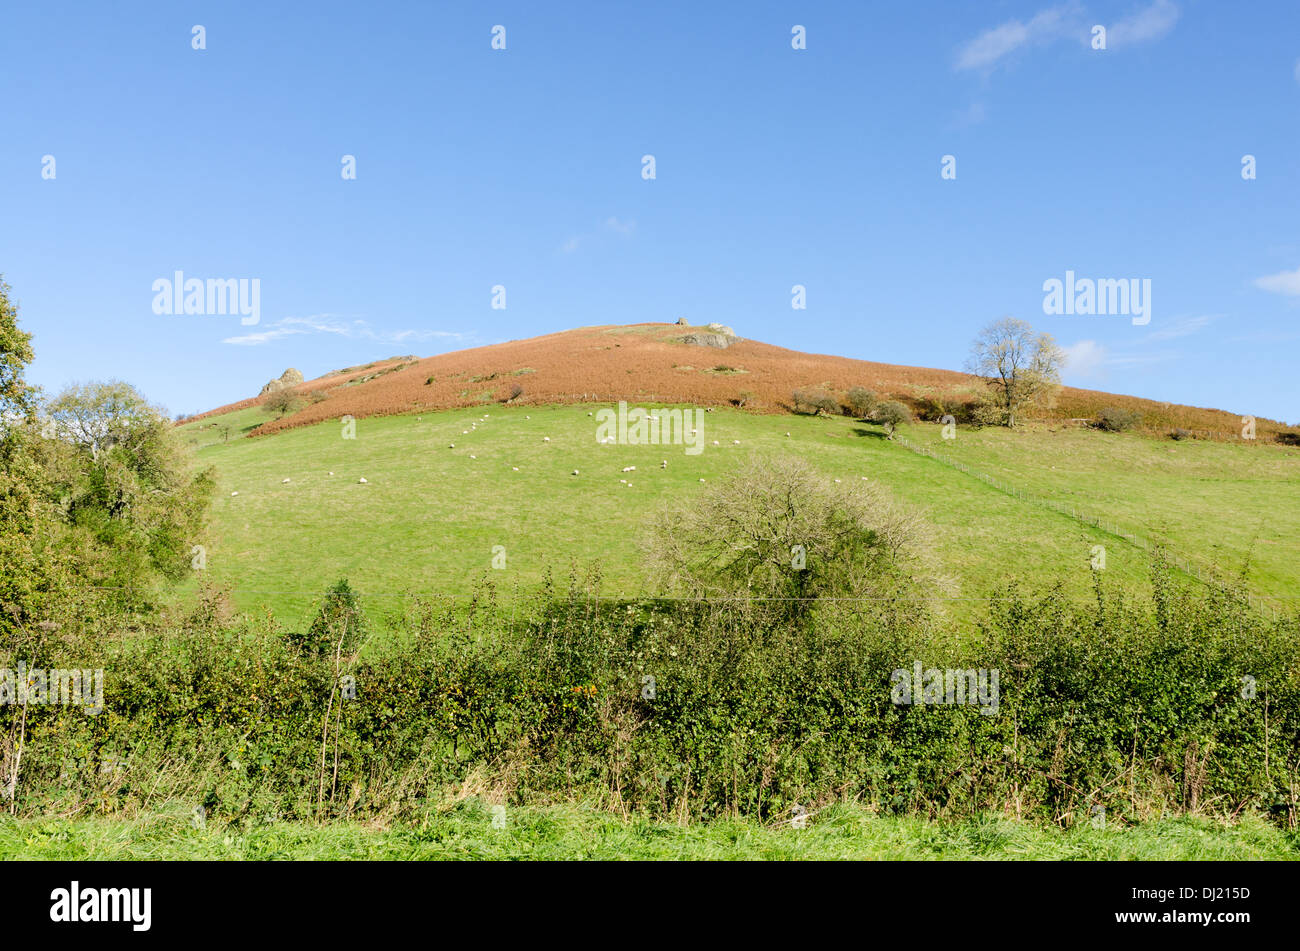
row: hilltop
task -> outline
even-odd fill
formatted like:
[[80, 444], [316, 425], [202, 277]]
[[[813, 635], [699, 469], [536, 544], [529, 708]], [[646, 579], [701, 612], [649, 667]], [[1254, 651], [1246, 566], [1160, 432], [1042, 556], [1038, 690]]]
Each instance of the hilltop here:
[[[336, 371], [293, 385], [305, 400], [298, 411], [248, 428], [250, 435], [266, 435], [348, 415], [358, 418], [506, 404], [517, 406], [626, 401], [632, 402], [736, 407], [755, 413], [788, 413], [793, 389], [821, 386], [838, 395], [857, 385], [908, 403], [921, 419], [936, 419], [953, 406], [972, 400], [982, 385], [976, 377], [958, 371], [904, 366], [792, 350], [733, 335], [718, 324], [696, 327], [664, 323], [588, 327], [422, 358], [402, 356]], [[1087, 423], [1108, 406], [1139, 412], [1148, 432], [1184, 430], [1187, 434], [1227, 439], [1239, 435], [1244, 407], [1234, 411], [1193, 407], [1065, 386], [1046, 419]], [[200, 419], [255, 407], [259, 398], [251, 397], [191, 418]], [[1257, 421], [1258, 438], [1267, 442], [1288, 427], [1262, 418]]]

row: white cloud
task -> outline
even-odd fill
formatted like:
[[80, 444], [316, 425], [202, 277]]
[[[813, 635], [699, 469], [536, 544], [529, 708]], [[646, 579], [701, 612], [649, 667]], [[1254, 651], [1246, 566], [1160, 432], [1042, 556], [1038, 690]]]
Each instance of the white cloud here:
[[630, 234], [634, 231], [636, 226], [635, 221], [629, 220], [625, 222], [621, 221], [615, 216], [611, 216], [606, 220], [605, 225], [609, 230], [622, 234]]
[[1179, 8], [1170, 0], [1156, 0], [1151, 5], [1115, 23], [1107, 31], [1107, 44], [1109, 49], [1148, 41], [1160, 38], [1172, 30], [1180, 15]]
[[462, 339], [466, 334], [442, 331], [422, 330], [376, 331], [364, 320], [343, 321], [329, 314], [304, 317], [288, 317], [269, 325], [268, 329], [239, 336], [224, 338], [222, 343], [245, 346], [256, 346], [289, 336], [317, 334], [330, 334], [350, 339], [361, 339], [392, 343], [447, 338]]
[[1100, 375], [1108, 360], [1108, 351], [1104, 346], [1092, 340], [1084, 340], [1062, 348], [1065, 355], [1065, 369], [1071, 378], [1090, 378]]
[[1014, 19], [983, 32], [963, 46], [959, 52], [955, 66], [956, 70], [990, 69], [1006, 56], [1025, 46], [1043, 44], [1067, 35], [1073, 30], [1079, 9], [1077, 4], [1071, 3], [1042, 10], [1026, 23]]
[[1291, 296], [1300, 296], [1300, 267], [1292, 271], [1282, 271], [1276, 274], [1263, 276], [1254, 281], [1255, 286], [1266, 291]]

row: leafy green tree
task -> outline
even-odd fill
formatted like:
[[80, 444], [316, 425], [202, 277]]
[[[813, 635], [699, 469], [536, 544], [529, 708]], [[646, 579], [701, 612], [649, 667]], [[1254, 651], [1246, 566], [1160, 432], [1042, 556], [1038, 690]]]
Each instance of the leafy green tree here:
[[910, 410], [903, 404], [897, 401], [886, 401], [875, 408], [874, 413], [875, 419], [883, 425], [889, 438], [892, 438], [897, 426], [910, 421], [912, 417]]
[[849, 390], [846, 396], [846, 403], [855, 417], [861, 419], [867, 418], [873, 410], [877, 400], [876, 396], [872, 391], [860, 386], [855, 386]]

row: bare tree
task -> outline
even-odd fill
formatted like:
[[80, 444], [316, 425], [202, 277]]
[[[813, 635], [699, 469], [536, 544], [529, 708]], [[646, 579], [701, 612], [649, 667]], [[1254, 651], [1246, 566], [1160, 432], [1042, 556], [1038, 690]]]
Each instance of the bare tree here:
[[1050, 335], [1036, 332], [1027, 322], [1012, 318], [1004, 318], [985, 327], [974, 342], [967, 366], [968, 371], [984, 378], [992, 390], [995, 401], [1004, 414], [1006, 426], [1014, 426], [1022, 409], [1030, 405], [1051, 406], [1060, 388], [1060, 370], [1064, 363], [1064, 355]]

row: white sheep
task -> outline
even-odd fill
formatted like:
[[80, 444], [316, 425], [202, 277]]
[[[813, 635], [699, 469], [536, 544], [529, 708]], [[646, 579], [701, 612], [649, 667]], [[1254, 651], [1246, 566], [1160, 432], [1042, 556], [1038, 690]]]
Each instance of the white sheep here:
[[579, 471], [580, 470], [576, 469], [572, 471], [572, 475], [576, 476], [579, 475]]
[[543, 437], [543, 442], [550, 442], [550, 437]]
[[232, 491], [231, 496], [235, 497], [239, 495], [239, 491]]
[[287, 484], [291, 482], [290, 478], [283, 478], [281, 484]]
[[358, 484], [368, 484], [367, 480], [363, 477], [358, 480]]
[[667, 467], [667, 460], [663, 460], [661, 463], [661, 469], [666, 469]]
[[622, 469], [623, 472], [628, 472], [635, 471], [636, 467], [634, 466], [627, 466]]

